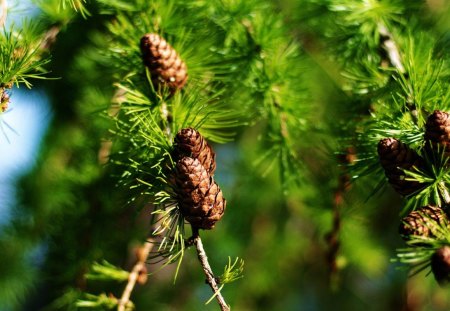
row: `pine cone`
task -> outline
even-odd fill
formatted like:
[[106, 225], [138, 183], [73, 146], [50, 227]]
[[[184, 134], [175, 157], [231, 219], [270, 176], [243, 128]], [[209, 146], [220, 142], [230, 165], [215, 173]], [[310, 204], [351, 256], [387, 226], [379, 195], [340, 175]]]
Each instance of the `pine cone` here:
[[186, 220], [194, 227], [201, 229], [212, 229], [217, 221], [221, 219], [226, 206], [226, 201], [223, 197], [222, 192], [217, 184], [202, 165], [198, 159], [189, 157], [184, 157], [177, 162], [175, 172], [175, 176], [174, 180], [178, 203], [182, 213]]
[[173, 93], [182, 88], [185, 84], [188, 78], [187, 71], [187, 67], [173, 48], [162, 38], [158, 34], [146, 34], [141, 38], [140, 45], [144, 63], [149, 69], [151, 74], [151, 78], [154, 86], [166, 86]]
[[410, 240], [412, 236], [431, 237], [436, 237], [433, 233], [435, 225], [446, 226], [448, 221], [447, 215], [440, 207], [428, 205], [410, 213], [405, 217], [403, 218], [399, 228], [399, 232], [405, 240]]
[[423, 167], [424, 161], [415, 151], [411, 149], [405, 144], [393, 138], [387, 138], [380, 140], [378, 146], [378, 153], [381, 164], [385, 171], [385, 174], [389, 182], [397, 192], [403, 195], [408, 195], [413, 193], [423, 187], [420, 182], [405, 180], [406, 176], [403, 170], [410, 170], [414, 167], [418, 168]]
[[431, 260], [431, 268], [437, 282], [441, 285], [447, 284], [450, 280], [450, 246], [444, 246], [439, 249], [432, 255]]
[[173, 156], [175, 161], [177, 161], [186, 156], [188, 157], [197, 158], [203, 166], [212, 177], [216, 168], [215, 155], [214, 151], [211, 147], [198, 131], [194, 129], [190, 128], [186, 128], [179, 131], [176, 136], [174, 140], [175, 144], [175, 148]]
[[447, 157], [450, 156], [450, 115], [444, 111], [435, 110], [433, 114], [428, 117], [425, 127], [425, 134], [424, 136], [425, 140], [430, 142], [432, 144], [426, 144], [426, 149], [431, 147], [436, 150], [439, 146], [444, 149], [444, 153]]

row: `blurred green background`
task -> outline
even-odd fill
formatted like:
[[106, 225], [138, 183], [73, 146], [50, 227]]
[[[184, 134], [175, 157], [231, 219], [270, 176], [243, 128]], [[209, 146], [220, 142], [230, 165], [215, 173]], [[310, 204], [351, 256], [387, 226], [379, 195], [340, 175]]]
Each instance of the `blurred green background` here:
[[[343, 202], [339, 207], [341, 223], [339, 234], [340, 246], [337, 257], [337, 272], [330, 278], [330, 265], [326, 258], [329, 246], [325, 237], [332, 229], [336, 195], [343, 172], [337, 153], [341, 151], [341, 139], [351, 138], [352, 121], [368, 114], [370, 100], [352, 97], [342, 86], [339, 73], [344, 63], [337, 57], [339, 49], [327, 33], [331, 16], [326, 9], [340, 1], [309, 1], [282, 0], [271, 3], [286, 24], [289, 36], [301, 46], [304, 71], [301, 84], [307, 91], [310, 108], [306, 119], [313, 125], [305, 127], [303, 134], [293, 138], [302, 164], [288, 174], [301, 176], [301, 181], [286, 188], [281, 180], [286, 173], [278, 166], [264, 174], [254, 162], [269, 146], [260, 143], [266, 133], [264, 122], [255, 122], [237, 129], [236, 141], [213, 145], [218, 157], [216, 177], [228, 202], [226, 214], [213, 231], [202, 232], [203, 242], [213, 270], [219, 275], [230, 256], [245, 259], [244, 278], [225, 286], [222, 293], [234, 310], [448, 310], [450, 305], [449, 289], [438, 287], [432, 276], [424, 272], [409, 279], [407, 270], [390, 261], [404, 244], [397, 232], [402, 201], [389, 187], [372, 195], [378, 180], [360, 179], [343, 195]], [[114, 95], [115, 65], [98, 61], [99, 42], [108, 46], [105, 24], [115, 17], [99, 14], [101, 6], [92, 0], [87, 6], [92, 15], [85, 18], [76, 13], [63, 25], [51, 50], [50, 76], [58, 79], [33, 82], [32, 91], [23, 87], [12, 89], [11, 109], [0, 116], [4, 133], [0, 138], [0, 282], [0, 310], [77, 310], [74, 303], [84, 292], [120, 294], [124, 284], [86, 281], [84, 275], [94, 261], [105, 260], [129, 270], [135, 260], [134, 250], [148, 233], [151, 208], [147, 206], [140, 210], [133, 204], [127, 204], [128, 192], [117, 185], [117, 168], [103, 165], [98, 159], [110, 136], [111, 121], [101, 114]], [[175, 264], [150, 275], [148, 282], [134, 291], [132, 298], [137, 310], [218, 310], [217, 303], [204, 304], [211, 296], [194, 249], [187, 249], [178, 277], [174, 284]], [[419, 1], [421, 6], [405, 1], [384, 1], [403, 8], [401, 19], [412, 30], [422, 28], [448, 38], [449, 5], [444, 1]], [[21, 1], [20, 5], [12, 4], [8, 19], [39, 19], [49, 28], [55, 21]], [[149, 273], [157, 271], [160, 265], [148, 264]], [[194, 11], [196, 4], [209, 5], [199, 1], [192, 1]], [[371, 1], [352, 1], [359, 4]]]

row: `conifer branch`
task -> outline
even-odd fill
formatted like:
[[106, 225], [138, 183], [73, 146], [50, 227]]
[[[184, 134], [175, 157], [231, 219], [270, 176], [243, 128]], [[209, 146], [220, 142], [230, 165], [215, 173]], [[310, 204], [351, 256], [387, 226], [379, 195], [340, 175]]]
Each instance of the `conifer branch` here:
[[329, 271], [329, 280], [331, 285], [334, 285], [337, 278], [338, 268], [337, 259], [337, 255], [339, 251], [340, 247], [340, 241], [339, 237], [341, 226], [341, 215], [340, 211], [342, 203], [343, 197], [343, 192], [339, 189], [335, 191], [333, 201], [332, 229], [325, 237], [328, 244], [328, 248], [326, 253], [326, 257], [328, 265]]
[[40, 50], [43, 51], [49, 51], [56, 41], [57, 36], [61, 30], [61, 25], [54, 25], [48, 29], [43, 36], [43, 38], [40, 45]]
[[5, 26], [5, 24], [7, 16], [8, 7], [7, 0], [0, 0], [1, 13], [0, 18], [0, 26], [3, 27]]
[[[340, 249], [340, 242], [341, 218], [341, 210], [343, 203], [345, 193], [351, 188], [349, 173], [344, 170], [340, 172], [339, 177], [338, 185], [334, 193], [333, 202], [332, 229], [325, 237], [328, 244], [328, 249], [326, 253], [326, 257], [329, 268], [329, 281], [332, 286], [336, 285], [339, 269], [337, 258], [338, 253]], [[341, 165], [352, 165], [355, 161], [355, 151], [353, 147], [349, 147], [342, 156], [341, 161]]]
[[223, 296], [220, 292], [216, 279], [209, 264], [206, 253], [203, 246], [201, 239], [199, 235], [198, 229], [193, 227], [193, 234], [191, 239], [193, 244], [195, 245], [198, 256], [200, 262], [206, 277], [206, 281], [212, 289], [220, 307], [222, 311], [229, 311], [230, 307], [226, 303]]
[[161, 105], [161, 115], [163, 120], [166, 124], [165, 129], [164, 128], [165, 133], [170, 140], [172, 140], [173, 137], [171, 129], [171, 117], [168, 108], [167, 104], [164, 100]]
[[150, 252], [151, 252], [153, 245], [153, 239], [148, 239], [144, 244], [139, 250], [137, 261], [130, 273], [127, 284], [118, 303], [118, 311], [125, 311], [130, 299], [131, 294], [134, 288], [140, 274], [145, 268], [145, 265]]
[[[384, 24], [378, 24], [378, 30], [380, 35], [381, 47], [385, 50], [387, 58], [390, 64], [396, 68], [400, 74], [405, 74], [406, 71], [401, 58], [399, 49], [397, 43], [394, 41], [392, 33], [390, 32]], [[409, 97], [408, 100], [408, 104], [410, 109], [410, 113], [413, 120], [416, 125], [418, 122], [418, 112], [414, 104]], [[405, 77], [406, 81], [408, 79], [406, 75]]]
[[[122, 88], [117, 88], [111, 100], [111, 104], [107, 111], [108, 116], [112, 118], [116, 117], [119, 112], [121, 103], [125, 100], [125, 90], [121, 89]], [[111, 149], [113, 145], [113, 142], [111, 138], [106, 138], [101, 142], [98, 154], [98, 163], [102, 165], [106, 164], [110, 159]]]
[[380, 36], [381, 45], [387, 54], [387, 57], [390, 63], [401, 73], [405, 73], [405, 69], [402, 62], [398, 46], [394, 40], [392, 35], [384, 24], [378, 24], [378, 29]]

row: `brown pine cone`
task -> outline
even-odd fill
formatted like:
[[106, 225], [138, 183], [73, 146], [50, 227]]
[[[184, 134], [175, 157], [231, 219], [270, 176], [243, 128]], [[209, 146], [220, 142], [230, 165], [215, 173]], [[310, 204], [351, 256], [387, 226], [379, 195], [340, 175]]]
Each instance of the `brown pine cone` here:
[[405, 240], [410, 240], [412, 236], [431, 237], [437, 237], [433, 233], [434, 229], [437, 225], [442, 226], [446, 226], [448, 222], [447, 216], [443, 210], [439, 207], [430, 205], [428, 205], [410, 213], [405, 217], [403, 218], [399, 228], [399, 232]]
[[443, 246], [434, 253], [431, 258], [431, 268], [436, 280], [440, 285], [444, 285], [450, 282], [450, 246]]
[[167, 86], [172, 94], [173, 93], [183, 88], [186, 82], [188, 77], [186, 64], [181, 59], [175, 50], [162, 38], [158, 34], [150, 33], [152, 34], [147, 34], [142, 37], [140, 43], [141, 50], [144, 63], [150, 70], [152, 82], [155, 87], [160, 86]]
[[225, 210], [226, 202], [219, 187], [203, 166], [198, 159], [189, 157], [184, 157], [177, 162], [175, 170], [175, 176], [174, 180], [177, 199], [181, 212], [185, 218], [193, 227], [201, 229], [212, 229], [217, 221], [220, 220]]
[[212, 177], [216, 168], [215, 154], [212, 148], [202, 136], [199, 132], [194, 129], [190, 128], [186, 128], [180, 130], [175, 137], [174, 141], [175, 143], [175, 147], [173, 156], [175, 161], [177, 161], [183, 157], [187, 156], [188, 157], [197, 158]]
[[415, 151], [411, 149], [405, 144], [394, 138], [386, 138], [381, 140], [378, 145], [378, 151], [380, 162], [385, 171], [385, 174], [389, 182], [397, 192], [403, 195], [408, 195], [413, 193], [422, 188], [421, 183], [414, 181], [405, 180], [406, 176], [405, 172], [402, 170], [412, 170], [413, 167], [420, 168], [424, 166], [424, 161]]
[[450, 115], [444, 111], [435, 110], [428, 118], [425, 127], [425, 133], [424, 137], [428, 144], [426, 144], [426, 149], [431, 147], [436, 150], [439, 145], [442, 151], [442, 148], [444, 152], [447, 157], [450, 156]]

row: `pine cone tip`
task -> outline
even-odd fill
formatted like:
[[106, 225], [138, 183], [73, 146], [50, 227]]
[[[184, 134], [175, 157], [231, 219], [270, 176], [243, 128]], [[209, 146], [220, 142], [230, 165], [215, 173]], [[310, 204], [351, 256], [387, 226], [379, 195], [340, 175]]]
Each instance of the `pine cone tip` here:
[[213, 176], [216, 168], [215, 153], [212, 148], [200, 133], [196, 130], [192, 128], [184, 128], [179, 131], [176, 135], [174, 141], [175, 148], [173, 154], [174, 158], [176, 161], [180, 159], [185, 156], [196, 158], [199, 160], [211, 176]]

